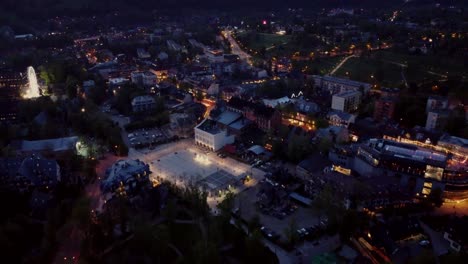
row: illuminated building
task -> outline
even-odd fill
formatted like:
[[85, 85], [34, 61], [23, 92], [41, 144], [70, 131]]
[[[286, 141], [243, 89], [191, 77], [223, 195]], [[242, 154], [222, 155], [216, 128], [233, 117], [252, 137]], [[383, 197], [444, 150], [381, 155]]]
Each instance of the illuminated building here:
[[106, 172], [107, 176], [105, 180], [102, 181], [100, 188], [105, 193], [112, 193], [122, 195], [124, 194], [127, 195], [137, 191], [142, 184], [149, 183], [149, 176], [151, 172], [149, 168], [149, 165], [139, 160], [119, 160], [110, 168]]
[[427, 148], [420, 145], [408, 143], [404, 143], [386, 139], [370, 139], [367, 144], [360, 146], [353, 164], [353, 169], [363, 176], [372, 177], [397, 177], [402, 185], [414, 190], [418, 194], [425, 197], [430, 194], [432, 190], [439, 188], [443, 191], [445, 198], [454, 200], [463, 199], [468, 197], [468, 172], [466, 169], [466, 157], [463, 161], [455, 152], [445, 151], [439, 151], [443, 148]]
[[348, 91], [333, 95], [331, 109], [346, 112], [352, 112], [357, 111], [359, 104], [360, 104], [361, 94], [359, 91]]
[[200, 145], [209, 149], [213, 151], [217, 151], [226, 145], [234, 143], [235, 137], [234, 135], [229, 133], [227, 129], [223, 129], [218, 125], [216, 121], [210, 119], [206, 119], [194, 128], [195, 135], [195, 140], [196, 144]]

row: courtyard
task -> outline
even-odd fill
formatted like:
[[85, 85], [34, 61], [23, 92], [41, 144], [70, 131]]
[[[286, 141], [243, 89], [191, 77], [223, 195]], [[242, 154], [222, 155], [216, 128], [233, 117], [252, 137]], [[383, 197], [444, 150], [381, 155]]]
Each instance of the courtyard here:
[[[152, 150], [138, 150], [131, 148], [129, 152], [129, 158], [141, 160], [149, 164], [152, 172], [151, 177], [155, 179], [167, 180], [181, 187], [191, 184], [201, 186], [209, 193], [208, 203], [214, 211], [216, 206], [223, 198], [227, 190], [237, 193], [255, 185], [264, 177], [264, 172], [249, 165], [227, 157], [220, 157], [214, 152], [209, 151], [199, 146], [195, 145], [193, 139], [187, 139], [158, 146]], [[242, 178], [249, 174], [252, 180], [243, 185]]]

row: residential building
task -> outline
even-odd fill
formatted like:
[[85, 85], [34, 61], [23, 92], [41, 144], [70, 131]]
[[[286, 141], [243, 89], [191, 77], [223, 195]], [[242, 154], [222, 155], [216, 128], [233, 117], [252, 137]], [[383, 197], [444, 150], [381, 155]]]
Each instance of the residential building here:
[[440, 110], [447, 109], [449, 105], [449, 101], [447, 97], [437, 96], [430, 96], [427, 100], [426, 109], [426, 113], [428, 113], [431, 111], [436, 110]]
[[333, 95], [333, 94], [340, 93], [348, 91], [359, 91], [364, 94], [366, 94], [371, 90], [372, 86], [371, 84], [367, 83], [360, 82], [347, 79], [329, 76], [322, 76], [314, 75], [313, 78], [315, 82], [315, 86], [323, 90], [328, 92]]
[[391, 120], [393, 117], [396, 105], [398, 99], [399, 89], [383, 88], [381, 91], [381, 97], [375, 101], [374, 108], [374, 115], [373, 113], [374, 120], [379, 121]]
[[150, 170], [149, 165], [137, 159], [138, 160], [119, 160], [111, 167], [106, 171], [106, 178], [102, 182], [100, 187], [103, 193], [109, 193], [112, 195], [132, 195], [138, 192], [139, 189], [149, 182], [149, 176], [152, 172]]
[[335, 143], [339, 143], [348, 142], [349, 140], [349, 133], [347, 128], [340, 126], [330, 126], [326, 128], [317, 129], [316, 135], [314, 139], [317, 141], [326, 138], [332, 142]]
[[331, 108], [335, 110], [346, 112], [353, 112], [357, 111], [360, 103], [361, 97], [361, 93], [358, 91], [347, 91], [337, 94], [333, 95]]
[[199, 145], [207, 148], [213, 151], [217, 151], [224, 147], [225, 145], [234, 143], [236, 137], [232, 134], [230, 134], [226, 128], [222, 129], [215, 120], [208, 119], [204, 119], [200, 124], [196, 126], [194, 130], [195, 134], [195, 143]]
[[177, 43], [173, 40], [167, 40], [166, 42], [169, 49], [173, 51], [180, 51], [182, 50], [182, 46]]
[[148, 87], [152, 87], [156, 85], [157, 83], [157, 75], [154, 73], [150, 71], [139, 72], [137, 71], [138, 72], [133, 72], [131, 73], [131, 77], [132, 83], [139, 85], [137, 86]]
[[138, 58], [143, 59], [150, 59], [151, 57], [151, 56], [149, 52], [142, 48], [138, 48], [137, 51]]
[[146, 95], [142, 96], [138, 96], [132, 99], [131, 103], [133, 112], [143, 112], [151, 110], [155, 108], [156, 104], [155, 100], [152, 96]]
[[351, 124], [355, 122], [356, 116], [357, 115], [355, 115], [340, 111], [331, 111], [327, 114], [327, 118], [331, 126], [337, 126], [346, 127], [346, 128]]
[[440, 130], [444, 128], [446, 124], [446, 122], [449, 116], [449, 111], [447, 110], [430, 110], [427, 114], [426, 124], [425, 127], [427, 131], [436, 131]]

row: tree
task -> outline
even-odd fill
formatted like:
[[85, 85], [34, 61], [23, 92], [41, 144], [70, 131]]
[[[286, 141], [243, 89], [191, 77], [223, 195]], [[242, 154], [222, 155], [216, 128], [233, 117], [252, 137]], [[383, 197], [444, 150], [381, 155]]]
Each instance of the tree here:
[[73, 76], [72, 75], [68, 75], [66, 79], [65, 86], [66, 93], [69, 99], [70, 98], [75, 98], [77, 95], [78, 80]]
[[438, 187], [436, 188], [434, 188], [430, 193], [428, 197], [428, 200], [432, 203], [437, 207], [439, 207], [443, 204], [443, 200], [442, 195], [443, 194], [442, 190]]
[[284, 233], [286, 237], [288, 243], [292, 245], [296, 243], [299, 239], [299, 237], [297, 231], [298, 227], [297, 226], [296, 220], [293, 218], [292, 218], [289, 223], [287, 227], [285, 228]]

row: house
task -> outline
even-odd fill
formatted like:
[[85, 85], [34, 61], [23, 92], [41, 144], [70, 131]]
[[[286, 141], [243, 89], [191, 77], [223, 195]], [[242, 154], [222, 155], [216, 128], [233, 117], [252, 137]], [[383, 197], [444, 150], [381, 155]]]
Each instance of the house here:
[[341, 126], [347, 128], [351, 124], [355, 122], [356, 116], [356, 115], [351, 114], [341, 111], [331, 111], [327, 114], [327, 118], [331, 126]]
[[340, 126], [329, 126], [331, 127], [318, 129], [315, 138], [315, 140], [320, 140], [326, 138], [327, 138], [332, 142], [337, 142], [335, 143], [342, 142], [348, 142], [349, 140], [349, 135], [348, 131], [349, 130], [344, 127]]
[[148, 87], [152, 87], [156, 85], [157, 83], [157, 75], [154, 73], [150, 71], [146, 71], [142, 72], [137, 71], [131, 73], [131, 79], [132, 83], [139, 85], [137, 86]]
[[289, 97], [285, 96], [280, 98], [274, 99], [263, 99], [263, 104], [269, 107], [274, 108], [278, 106], [280, 106], [291, 102], [291, 98], [290, 100]]
[[168, 59], [169, 57], [169, 55], [165, 52], [160, 52], [157, 57], [160, 61], [164, 61]]
[[331, 108], [335, 110], [337, 110], [345, 112], [353, 112], [357, 111], [358, 108], [360, 103], [361, 97], [361, 93], [358, 91], [352, 91], [352, 90], [333, 95]]
[[320, 111], [320, 107], [315, 103], [310, 101], [305, 100], [301, 98], [302, 99], [299, 99], [295, 100], [294, 104], [297, 111], [307, 114], [314, 114]]
[[180, 51], [182, 50], [182, 46], [177, 43], [173, 40], [167, 40], [166, 43], [169, 49], [173, 51]]
[[325, 167], [331, 165], [331, 164], [326, 157], [319, 154], [314, 154], [300, 162], [296, 167], [296, 176], [301, 179], [305, 180], [309, 178], [314, 174], [321, 173]]
[[142, 48], [138, 48], [137, 50], [137, 54], [138, 58], [143, 59], [150, 59], [151, 57], [150, 53], [146, 51], [146, 50]]
[[103, 180], [100, 187], [103, 193], [107, 193], [112, 195], [133, 195], [137, 193], [140, 188], [149, 182], [149, 176], [151, 173], [149, 165], [137, 159], [138, 160], [119, 160], [109, 168], [106, 172], [107, 177]]
[[132, 99], [131, 103], [133, 112], [144, 112], [149, 111], [155, 108], [156, 104], [155, 100], [152, 96], [146, 95], [142, 96], [138, 96]]

